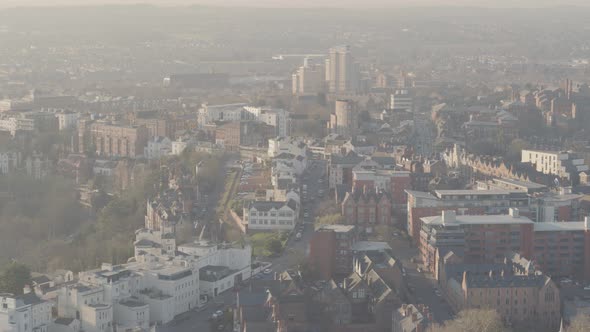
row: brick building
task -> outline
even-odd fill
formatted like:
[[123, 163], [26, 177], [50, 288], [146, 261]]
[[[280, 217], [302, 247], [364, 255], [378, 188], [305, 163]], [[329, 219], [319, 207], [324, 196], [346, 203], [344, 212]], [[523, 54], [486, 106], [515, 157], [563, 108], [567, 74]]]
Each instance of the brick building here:
[[234, 151], [238, 151], [241, 146], [252, 146], [259, 147], [268, 146], [268, 139], [275, 137], [275, 127], [260, 122], [250, 121], [236, 121], [223, 124], [219, 126], [215, 129], [215, 142], [220, 145], [224, 146], [226, 150]]
[[365, 186], [363, 191], [359, 189], [347, 193], [341, 205], [341, 212], [344, 217], [344, 223], [350, 225], [355, 225], [361, 231], [368, 233], [372, 233], [377, 225], [392, 225], [392, 199], [390, 194], [385, 192], [377, 192]]
[[407, 190], [408, 197], [407, 212], [407, 229], [408, 233], [416, 242], [419, 241], [421, 226], [421, 218], [429, 216], [438, 215], [444, 210], [454, 210], [459, 214], [494, 214], [507, 213], [510, 207], [514, 207], [521, 208], [527, 206], [529, 201], [526, 193], [513, 191], [501, 190], [436, 190], [433, 194], [426, 192]]
[[355, 226], [351, 225], [322, 225], [314, 234], [310, 242], [309, 249], [309, 259], [311, 264], [319, 269], [320, 275], [327, 280], [338, 274], [345, 275], [351, 271], [353, 262], [353, 256], [352, 249], [357, 237]]
[[510, 251], [515, 252], [532, 261], [536, 268], [544, 271], [552, 277], [574, 277], [579, 279], [590, 280], [590, 239], [589, 218], [582, 222], [539, 222], [535, 223], [528, 218], [520, 215], [517, 209], [511, 209], [509, 215], [467, 215], [459, 216], [453, 211], [444, 211], [442, 216], [422, 217], [422, 228], [420, 234], [419, 249], [425, 265], [431, 271], [436, 274], [440, 272], [440, 261], [451, 251], [462, 256], [466, 263], [488, 263], [496, 261]]
[[454, 311], [476, 308], [490, 308], [496, 310], [505, 322], [509, 323], [519, 330], [532, 330], [538, 328], [555, 330], [559, 325], [561, 317], [560, 310], [560, 291], [551, 278], [530, 268], [531, 262], [518, 255], [510, 254], [502, 262], [487, 264], [467, 264], [450, 259], [444, 264], [442, 273], [439, 282], [442, 290]]
[[103, 122], [91, 122], [87, 120], [80, 120], [78, 124], [79, 148], [80, 153], [92, 149], [97, 155], [107, 157], [127, 157], [134, 158], [142, 155], [145, 147], [149, 138], [149, 133], [146, 127], [142, 126], [129, 126], [115, 125]]
[[395, 208], [405, 208], [407, 203], [407, 197], [406, 190], [412, 189], [411, 184], [411, 173], [407, 171], [383, 170], [366, 170], [353, 170], [353, 181], [352, 186], [353, 190], [362, 190], [366, 187], [373, 189], [390, 193], [392, 202]]

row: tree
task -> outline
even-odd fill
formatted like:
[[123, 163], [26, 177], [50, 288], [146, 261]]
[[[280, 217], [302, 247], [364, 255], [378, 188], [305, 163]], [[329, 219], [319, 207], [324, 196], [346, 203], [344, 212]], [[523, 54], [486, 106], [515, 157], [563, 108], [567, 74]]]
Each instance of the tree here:
[[512, 140], [508, 147], [506, 154], [506, 158], [507, 160], [517, 162], [521, 160], [521, 150], [529, 148], [530, 144], [526, 141], [522, 139], [515, 139], [513, 140]]
[[23, 293], [23, 289], [25, 285], [30, 284], [31, 280], [31, 273], [28, 267], [23, 264], [16, 262], [12, 262], [7, 265], [2, 271], [0, 275], [0, 291], [10, 293], [17, 295], [21, 295]]
[[279, 254], [282, 250], [283, 247], [281, 242], [280, 240], [276, 238], [271, 238], [266, 244], [266, 248], [270, 253], [275, 254]]
[[343, 220], [344, 222], [344, 218], [341, 214], [337, 213], [333, 213], [335, 214], [330, 214], [319, 217], [316, 220], [316, 224], [317, 226], [322, 225], [333, 225], [342, 223]]
[[588, 330], [590, 326], [590, 317], [587, 317], [589, 316], [582, 314], [578, 314], [580, 315], [575, 316], [568, 327], [564, 330], [567, 332], [583, 332], [588, 331]]
[[460, 312], [454, 320], [446, 322], [444, 325], [435, 325], [430, 328], [428, 332], [454, 332], [458, 331], [465, 332], [506, 332], [510, 330], [504, 326], [501, 318], [497, 311], [488, 309], [468, 309]]

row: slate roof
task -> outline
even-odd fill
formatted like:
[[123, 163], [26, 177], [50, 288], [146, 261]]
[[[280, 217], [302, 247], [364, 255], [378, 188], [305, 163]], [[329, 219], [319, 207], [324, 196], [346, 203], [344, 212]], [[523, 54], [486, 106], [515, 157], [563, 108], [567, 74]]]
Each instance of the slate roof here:
[[541, 287], [547, 283], [551, 279], [544, 275], [523, 276], [515, 275], [506, 277], [495, 275], [491, 277], [479, 275], [475, 276], [470, 276], [468, 273], [467, 278], [468, 287], [473, 288], [502, 288]]
[[43, 275], [37, 277], [35, 277], [31, 279], [31, 281], [37, 284], [42, 284], [47, 283], [51, 281], [47, 276]]
[[278, 210], [286, 205], [290, 208], [295, 211], [296, 210], [297, 202], [292, 199], [291, 198], [288, 202], [266, 201], [251, 201], [247, 206], [248, 209], [254, 208], [258, 211], [261, 211], [266, 212], [271, 210], [272, 209]]
[[72, 318], [66, 318], [60, 317], [56, 319], [55, 318], [54, 323], [60, 325], [68, 326], [75, 320]]
[[39, 298], [36, 294], [31, 292], [26, 294], [20, 295], [16, 297], [16, 300], [19, 305], [19, 306], [26, 305], [33, 305], [38, 304], [44, 302], [43, 300]]

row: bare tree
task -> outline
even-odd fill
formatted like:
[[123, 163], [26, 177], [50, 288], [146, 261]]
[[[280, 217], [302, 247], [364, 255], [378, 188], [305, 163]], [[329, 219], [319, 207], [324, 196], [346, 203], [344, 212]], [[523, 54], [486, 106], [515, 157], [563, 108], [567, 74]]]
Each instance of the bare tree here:
[[430, 328], [428, 332], [454, 332], [458, 331], [465, 332], [503, 332], [510, 331], [504, 325], [500, 316], [495, 310], [481, 309], [469, 309], [460, 312], [455, 320], [450, 321], [443, 325], [435, 325]]
[[589, 330], [590, 328], [590, 317], [586, 315], [580, 314], [579, 314], [572, 320], [570, 325], [566, 328], [565, 332], [584, 332]]

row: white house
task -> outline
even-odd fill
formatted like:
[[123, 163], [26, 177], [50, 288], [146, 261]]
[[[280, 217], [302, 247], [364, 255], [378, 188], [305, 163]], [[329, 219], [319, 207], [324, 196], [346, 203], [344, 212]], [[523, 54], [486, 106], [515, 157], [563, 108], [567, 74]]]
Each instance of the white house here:
[[256, 107], [251, 106], [244, 107], [245, 112], [244, 117], [245, 120], [255, 120], [259, 121], [276, 128], [276, 135], [279, 137], [287, 137], [290, 133], [290, 113], [282, 109], [275, 109]]
[[0, 331], [5, 332], [48, 332], [49, 326], [52, 322], [51, 303], [40, 299], [35, 293], [27, 293], [19, 296], [15, 296], [11, 294], [0, 294]]
[[171, 142], [171, 154], [174, 155], [180, 155], [187, 148], [195, 145], [196, 143], [195, 139], [183, 137], [178, 137], [177, 140]]
[[291, 137], [279, 137], [274, 139], [270, 139], [268, 143], [268, 157], [273, 158], [283, 153], [294, 155], [300, 155], [305, 157], [307, 154], [307, 147], [303, 140], [299, 138]]
[[172, 142], [169, 138], [160, 136], [155, 136], [148, 141], [147, 145], [144, 149], [144, 156], [149, 160], [154, 160], [171, 154], [172, 150]]
[[228, 104], [214, 105], [202, 104], [200, 109], [198, 111], [198, 122], [199, 126], [210, 124], [217, 121], [239, 121], [243, 119], [244, 108], [248, 104], [240, 103], [235, 103], [233, 104]]
[[294, 230], [297, 218], [297, 205], [295, 201], [290, 200], [287, 202], [260, 201], [253, 201], [245, 204], [243, 211], [243, 217], [242, 221], [247, 227], [248, 230]]

